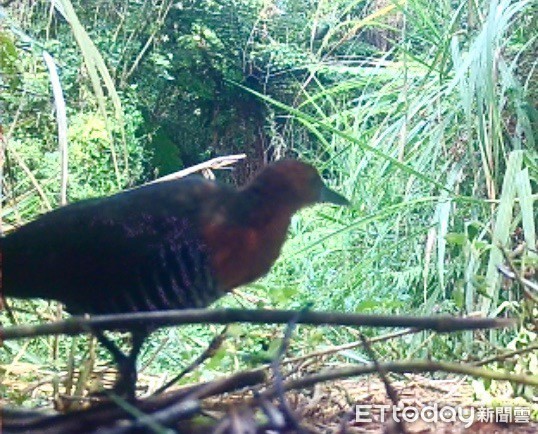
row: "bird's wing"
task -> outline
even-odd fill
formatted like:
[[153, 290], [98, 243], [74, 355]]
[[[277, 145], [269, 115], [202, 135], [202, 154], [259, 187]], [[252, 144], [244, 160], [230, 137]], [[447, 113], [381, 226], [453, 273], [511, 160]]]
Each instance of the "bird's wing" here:
[[153, 310], [201, 306], [207, 305], [219, 295], [210, 269], [207, 249], [199, 237], [197, 187], [202, 193], [209, 185], [203, 182], [181, 182], [153, 188], [142, 188], [108, 198], [81, 202], [56, 210], [21, 228], [4, 240], [4, 274], [7, 294], [15, 296], [51, 298], [64, 302], [71, 312], [104, 313]]

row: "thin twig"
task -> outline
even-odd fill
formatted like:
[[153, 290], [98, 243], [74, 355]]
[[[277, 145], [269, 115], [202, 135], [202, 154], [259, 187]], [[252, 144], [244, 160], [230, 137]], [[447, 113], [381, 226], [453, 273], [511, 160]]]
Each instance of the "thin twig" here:
[[[125, 402], [124, 408], [118, 408], [117, 403], [105, 403], [87, 410], [74, 411], [64, 415], [60, 414], [53, 415], [32, 411], [2, 408], [2, 428], [7, 432], [24, 432], [28, 434], [65, 434], [82, 431], [87, 432], [99, 428], [99, 432], [109, 429], [111, 424], [117, 425], [121, 421], [133, 414], [127, 409], [133, 407], [139, 412], [158, 414], [162, 417], [161, 421], [170, 419], [166, 416], [172, 413], [184, 417], [195, 407], [191, 405], [182, 408], [181, 403], [196, 403], [203, 399], [213, 396], [231, 392], [261, 383], [265, 381], [265, 373], [259, 370], [253, 371], [240, 372], [225, 378], [145, 399], [141, 401]], [[185, 412], [178, 409], [185, 408]], [[170, 408], [170, 412], [165, 411]]]
[[217, 157], [207, 161], [198, 164], [159, 178], [152, 181], [145, 185], [149, 184], [177, 179], [208, 169], [216, 170], [234, 164], [240, 160], [246, 158], [246, 154], [235, 154], [232, 155]]
[[[515, 272], [507, 269], [504, 266], [500, 265], [497, 268], [499, 272], [509, 279], [516, 279], [522, 286], [527, 288], [537, 293], [538, 295], [538, 284], [527, 279]], [[529, 295], [534, 299], [535, 296], [532, 294]], [[511, 267], [513, 270], [512, 266]]]
[[281, 365], [280, 362], [284, 356], [289, 346], [293, 332], [296, 327], [301, 315], [305, 311], [299, 311], [288, 323], [280, 346], [277, 354], [271, 362], [271, 368], [274, 378], [274, 388], [278, 391], [277, 395], [281, 405], [282, 410], [286, 418], [286, 422], [291, 425], [292, 430], [300, 434], [304, 434], [304, 430], [290, 407], [285, 395], [284, 380], [281, 369]]
[[[5, 328], [0, 328], [0, 339], [8, 340], [56, 334], [74, 335], [98, 330], [128, 330], [145, 329], [149, 323], [155, 329], [163, 327], [184, 324], [205, 324], [216, 323], [220, 324], [243, 323], [263, 324], [272, 323], [287, 323], [296, 316], [297, 312], [292, 310], [263, 310], [229, 309], [218, 310], [208, 309], [185, 309], [176, 310], [107, 315], [88, 317], [75, 316], [62, 321], [39, 325], [23, 325]], [[467, 318], [447, 316], [418, 317], [414, 316], [365, 315], [331, 312], [317, 312], [309, 311], [303, 313], [298, 320], [299, 324], [381, 327], [401, 327], [434, 330], [438, 332], [449, 332], [465, 330], [497, 328], [509, 327], [516, 324], [515, 319], [505, 318]]]
[[493, 362], [500, 361], [513, 357], [517, 355], [524, 354], [538, 349], [538, 341], [524, 348], [517, 350], [502, 353], [498, 355], [485, 359], [474, 362], [473, 365], [478, 366], [482, 366]]
[[[147, 51], [148, 51], [156, 36], [160, 32], [162, 27], [169, 12], [175, 1], [169, 1], [163, 13], [154, 20], [153, 30], [152, 32], [131, 66], [131, 67], [121, 78], [121, 83], [126, 83], [130, 76], [132, 75], [139, 65]], [[164, 2], [163, 4], [160, 6], [164, 6]]]
[[41, 198], [44, 204], [48, 211], [52, 210], [53, 208], [47, 196], [34, 175], [22, 157], [14, 147], [11, 146], [7, 148], [9, 153], [15, 157], [15, 159], [36, 190], [38, 194]]
[[[510, 381], [515, 383], [533, 386], [538, 386], [538, 376], [534, 376], [515, 374], [494, 371], [465, 364], [457, 363], [414, 360], [416, 361], [403, 361], [388, 362], [380, 364], [381, 368], [386, 372], [405, 373], [444, 372], [503, 381]], [[373, 364], [358, 366], [336, 369], [332, 369], [298, 379], [293, 379], [285, 382], [284, 386], [286, 390], [293, 390], [311, 387], [319, 383], [374, 373], [378, 372], [378, 368]], [[273, 387], [271, 387], [259, 395], [266, 399], [277, 395], [278, 391]]]
[[214, 356], [217, 351], [222, 345], [227, 335], [228, 327], [227, 325], [219, 335], [215, 336], [210, 343], [206, 349], [190, 364], [177, 375], [155, 391], [152, 395], [159, 395], [171, 386], [176, 383], [188, 373], [192, 372], [202, 364], [206, 360]]
[[[377, 372], [383, 383], [388, 396], [392, 403], [394, 407], [397, 407], [399, 399], [396, 391], [390, 382], [388, 378], [387, 373], [379, 362], [370, 344], [364, 335], [361, 332], [359, 336], [366, 352], [371, 359], [374, 366]], [[397, 420], [396, 426], [401, 433], [406, 434], [407, 430], [404, 423], [401, 418]]]
[[523, 282], [522, 278], [516, 269], [516, 268], [503, 246], [498, 246], [505, 260], [508, 264], [516, 280], [520, 285], [526, 297], [535, 302], [533, 303], [538, 303], [538, 296], [534, 295], [527, 287], [527, 285]]
[[[280, 363], [287, 364], [299, 362], [313, 358], [317, 358], [352, 349], [363, 345], [361, 340], [353, 342], [331, 347], [303, 355], [285, 359]], [[386, 334], [368, 339], [369, 344], [388, 340], [406, 335], [420, 332], [423, 330], [413, 329], [403, 330]]]

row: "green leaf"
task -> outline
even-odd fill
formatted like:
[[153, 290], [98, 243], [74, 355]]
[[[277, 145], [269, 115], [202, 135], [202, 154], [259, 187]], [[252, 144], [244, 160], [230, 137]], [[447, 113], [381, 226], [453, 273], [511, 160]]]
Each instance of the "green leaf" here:
[[445, 237], [446, 241], [450, 244], [453, 245], [464, 246], [467, 241], [468, 240], [466, 235], [462, 233], [447, 233]]

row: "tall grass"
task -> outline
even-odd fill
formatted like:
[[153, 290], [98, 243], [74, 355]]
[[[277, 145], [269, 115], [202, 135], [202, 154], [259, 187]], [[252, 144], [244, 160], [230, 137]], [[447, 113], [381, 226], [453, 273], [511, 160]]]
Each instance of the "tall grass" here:
[[[536, 160], [536, 149], [527, 107], [528, 94], [523, 83], [533, 82], [530, 77], [518, 75], [518, 61], [532, 56], [532, 43], [515, 30], [529, 24], [526, 15], [532, 6], [530, 1], [488, 1], [473, 3], [428, 2], [411, 0], [390, 11], [401, 13], [400, 29], [390, 53], [382, 53], [352, 63], [333, 61], [312, 65], [308, 86], [303, 86], [302, 103], [297, 109], [273, 102], [278, 107], [287, 109], [296, 123], [323, 140], [317, 146], [294, 144], [303, 157], [314, 161], [332, 177], [331, 181], [352, 199], [354, 206], [349, 210], [318, 209], [306, 211], [293, 223], [293, 234], [275, 271], [265, 280], [272, 291], [293, 286], [296, 300], [311, 301], [315, 307], [344, 310], [428, 314], [435, 312], [501, 314], [507, 310], [507, 294], [500, 294], [501, 277], [496, 267], [503, 262], [500, 248], [511, 249], [510, 234], [524, 223], [526, 241], [531, 250], [536, 244], [534, 229], [536, 225], [536, 166], [529, 162]], [[463, 350], [469, 355], [477, 343], [467, 333]], [[314, 79], [318, 74], [336, 77], [333, 87], [321, 84], [328, 81]], [[445, 345], [443, 353], [453, 355], [455, 342]], [[324, 42], [327, 52], [332, 54], [330, 32]]]

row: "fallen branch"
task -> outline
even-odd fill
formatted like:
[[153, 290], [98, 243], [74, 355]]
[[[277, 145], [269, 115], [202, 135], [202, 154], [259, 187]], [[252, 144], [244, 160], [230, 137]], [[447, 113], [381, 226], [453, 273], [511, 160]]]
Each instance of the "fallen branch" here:
[[[376, 356], [370, 344], [364, 335], [361, 333], [359, 336], [363, 344], [365, 350], [368, 355], [372, 360], [372, 364], [373, 364], [377, 372], [385, 387], [386, 393], [392, 403], [393, 407], [397, 407], [400, 401], [399, 398], [398, 393], [391, 383], [388, 377], [387, 372], [382, 364], [378, 361]], [[401, 418], [400, 420], [396, 421], [396, 426], [399, 432], [403, 434], [407, 434], [408, 431], [404, 422]]]
[[538, 284], [529, 280], [525, 278], [515, 271], [515, 268], [510, 261], [510, 270], [505, 267], [506, 266], [500, 265], [497, 267], [498, 271], [507, 278], [511, 279], [515, 279], [526, 291], [527, 296], [536, 302], [538, 301], [538, 297], [532, 293], [538, 294]]
[[[287, 324], [297, 316], [297, 312], [292, 310], [254, 310], [232, 309], [215, 310], [211, 309], [184, 309], [176, 310], [108, 315], [89, 317], [74, 316], [66, 320], [39, 325], [23, 325], [0, 329], [0, 341], [58, 334], [70, 335], [107, 330], [130, 330], [145, 329], [149, 323], [154, 329], [184, 324], [219, 324], [242, 323], [264, 324], [273, 323]], [[418, 317], [414, 316], [368, 315], [328, 312], [318, 312], [308, 311], [302, 313], [296, 323], [314, 325], [383, 327], [400, 327], [443, 332], [510, 327], [516, 324], [515, 319], [483, 318], [467, 318], [447, 316]]]
[[[445, 372], [489, 379], [515, 382], [516, 383], [538, 387], [538, 376], [532, 376], [502, 372], [498, 372], [470, 365], [458, 363], [426, 361], [418, 360], [414, 361], [390, 362], [378, 364], [383, 372], [404, 373]], [[297, 379], [287, 380], [283, 386], [286, 391], [311, 387], [319, 383], [380, 372], [374, 363], [365, 365], [345, 368], [327, 370], [322, 372]], [[279, 392], [275, 387], [271, 387], [259, 395], [266, 399], [277, 395]]]
[[197, 172], [208, 170], [216, 170], [234, 164], [240, 160], [246, 158], [246, 154], [235, 154], [237, 155], [232, 155], [217, 157], [212, 159], [190, 167], [186, 168], [165, 176], [159, 178], [152, 181], [147, 184], [149, 184], [177, 179], [190, 175]]
[[[27, 434], [64, 434], [76, 432], [93, 432], [97, 430], [101, 433], [114, 433], [129, 432], [152, 422], [167, 425], [175, 424], [180, 420], [190, 416], [198, 412], [200, 400], [265, 382], [265, 373], [260, 370], [252, 370], [238, 373], [225, 378], [148, 398], [140, 401], [130, 402], [116, 399], [115, 402], [98, 405], [89, 409], [76, 411], [66, 414], [53, 414], [31, 410], [18, 410], [6, 408], [2, 408], [2, 432], [6, 434], [23, 432]], [[142, 421], [140, 415], [140, 411], [144, 413]]]
[[[245, 387], [258, 387], [266, 382], [265, 369], [256, 369], [235, 374], [227, 378], [144, 399], [140, 401], [129, 402], [121, 408], [112, 403], [105, 404], [82, 411], [78, 411], [65, 415], [53, 415], [30, 411], [3, 409], [3, 427], [5, 434], [25, 431], [28, 434], [65, 434], [73, 432], [118, 434], [142, 430], [150, 424], [158, 424], [170, 427], [180, 426], [188, 432], [189, 420], [198, 413], [204, 398], [218, 395]], [[243, 405], [249, 407], [260, 407], [284, 392], [312, 387], [320, 383], [379, 372], [405, 373], [444, 372], [507, 381], [538, 387], [538, 376], [529, 376], [498, 372], [463, 364], [414, 360], [403, 362], [389, 362], [329, 370], [300, 378], [285, 381], [278, 387], [273, 386], [253, 397], [243, 399]], [[281, 411], [276, 408], [272, 411]]]
[[158, 395], [162, 393], [166, 390], [171, 386], [176, 383], [187, 374], [193, 371], [199, 367], [205, 361], [213, 357], [217, 352], [222, 345], [227, 335], [228, 329], [227, 325], [221, 332], [220, 334], [213, 338], [213, 339], [203, 353], [201, 354], [192, 362], [178, 374], [168, 381], [163, 385], [156, 390], [152, 395]]
[[[356, 341], [336, 346], [332, 346], [324, 349], [312, 352], [299, 356], [289, 358], [282, 360], [281, 364], [286, 364], [295, 363], [310, 359], [323, 357], [344, 351], [356, 348], [363, 345], [363, 341]], [[371, 344], [419, 332], [422, 330], [410, 329], [406, 329], [395, 332], [370, 338], [367, 342]]]
[[538, 351], [538, 342], [535, 342], [524, 348], [519, 349], [508, 352], [504, 352], [500, 354], [481, 360], [473, 362], [473, 365], [478, 366], [482, 366], [494, 362], [502, 361], [522, 354], [528, 353], [532, 351]]

